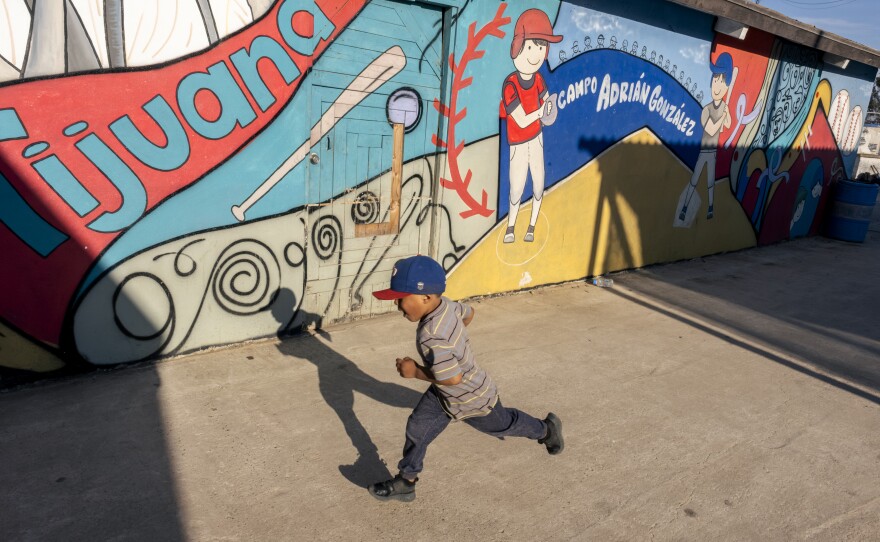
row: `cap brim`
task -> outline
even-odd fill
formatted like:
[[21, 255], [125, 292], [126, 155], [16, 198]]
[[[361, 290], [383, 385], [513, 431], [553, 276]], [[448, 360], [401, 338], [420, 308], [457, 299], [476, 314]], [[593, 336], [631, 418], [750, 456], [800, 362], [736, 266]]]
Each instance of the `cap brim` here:
[[561, 36], [550, 34], [544, 34], [530, 33], [532, 34], [527, 34], [526, 39], [539, 39], [547, 41], [551, 43], [557, 43], [563, 40], [563, 36]]
[[391, 300], [400, 299], [407, 296], [412, 295], [408, 293], [395, 291], [389, 288], [384, 290], [376, 291], [372, 293], [375, 298], [382, 300]]

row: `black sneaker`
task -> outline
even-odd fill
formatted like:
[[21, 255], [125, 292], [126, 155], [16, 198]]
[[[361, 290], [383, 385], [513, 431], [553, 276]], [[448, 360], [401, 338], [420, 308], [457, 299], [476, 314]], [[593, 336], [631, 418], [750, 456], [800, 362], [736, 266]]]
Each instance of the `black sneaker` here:
[[544, 421], [548, 428], [547, 435], [543, 438], [538, 440], [539, 443], [545, 445], [547, 450], [550, 455], [556, 455], [562, 452], [564, 448], [564, 442], [562, 434], [562, 426], [561, 421], [555, 414], [551, 412]]
[[418, 478], [414, 481], [410, 482], [398, 474], [392, 479], [379, 483], [374, 484], [369, 487], [369, 493], [377, 499], [382, 501], [397, 500], [403, 502], [411, 502], [415, 500], [415, 488]]

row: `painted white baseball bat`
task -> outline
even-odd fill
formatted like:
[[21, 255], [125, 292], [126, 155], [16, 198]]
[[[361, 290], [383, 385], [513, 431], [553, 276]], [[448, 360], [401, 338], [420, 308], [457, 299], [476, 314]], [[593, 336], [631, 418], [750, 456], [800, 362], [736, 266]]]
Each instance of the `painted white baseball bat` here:
[[406, 64], [406, 57], [400, 46], [393, 46], [379, 56], [364, 69], [339, 96], [311, 129], [310, 137], [299, 146], [243, 203], [231, 207], [232, 215], [239, 221], [244, 221], [247, 210], [268, 193], [280, 180], [306, 157], [313, 146], [317, 144], [336, 124], [342, 118], [364, 99], [403, 69]]

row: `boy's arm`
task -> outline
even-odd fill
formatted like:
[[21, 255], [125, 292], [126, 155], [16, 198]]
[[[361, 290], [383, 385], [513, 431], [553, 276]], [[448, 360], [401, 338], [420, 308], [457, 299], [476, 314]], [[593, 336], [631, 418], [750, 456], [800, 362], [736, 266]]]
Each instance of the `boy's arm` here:
[[475, 309], [473, 306], [469, 305], [465, 305], [466, 308], [470, 309], [470, 313], [465, 317], [462, 318], [462, 321], [466, 327], [469, 325], [473, 319], [475, 315]]
[[460, 373], [451, 378], [444, 380], [435, 380], [433, 375], [430, 370], [423, 366], [419, 365], [410, 357], [397, 358], [396, 363], [398, 373], [404, 378], [414, 378], [432, 383], [446, 386], [455, 385], [461, 382], [462, 377]]

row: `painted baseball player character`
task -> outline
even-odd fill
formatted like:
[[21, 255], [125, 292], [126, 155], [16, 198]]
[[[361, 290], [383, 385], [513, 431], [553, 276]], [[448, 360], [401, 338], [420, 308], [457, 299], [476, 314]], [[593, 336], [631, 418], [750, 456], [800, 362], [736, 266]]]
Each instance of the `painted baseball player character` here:
[[552, 26], [547, 15], [539, 9], [528, 9], [517, 19], [510, 52], [516, 70], [505, 79], [502, 88], [502, 114], [506, 116], [507, 136], [510, 152], [509, 182], [510, 186], [510, 206], [507, 229], [504, 238], [504, 243], [512, 243], [515, 239], [514, 232], [515, 224], [527, 178], [531, 172], [533, 187], [533, 204], [530, 221], [524, 241], [531, 243], [534, 239], [534, 229], [539, 213], [544, 190], [545, 173], [542, 126], [541, 118], [550, 115], [553, 107], [546, 84], [538, 72], [549, 54], [549, 42], [557, 43], [564, 38], [553, 34]]
[[714, 218], [714, 190], [716, 166], [716, 153], [722, 128], [729, 128], [731, 124], [731, 116], [727, 104], [735, 75], [732, 57], [729, 53], [724, 52], [719, 55], [714, 63], [709, 62], [712, 73], [711, 88], [711, 102], [702, 109], [701, 120], [704, 130], [701, 142], [701, 150], [686, 192], [684, 203], [679, 215], [678, 219], [684, 222], [688, 207], [704, 167], [707, 171], [708, 200], [707, 219]]

